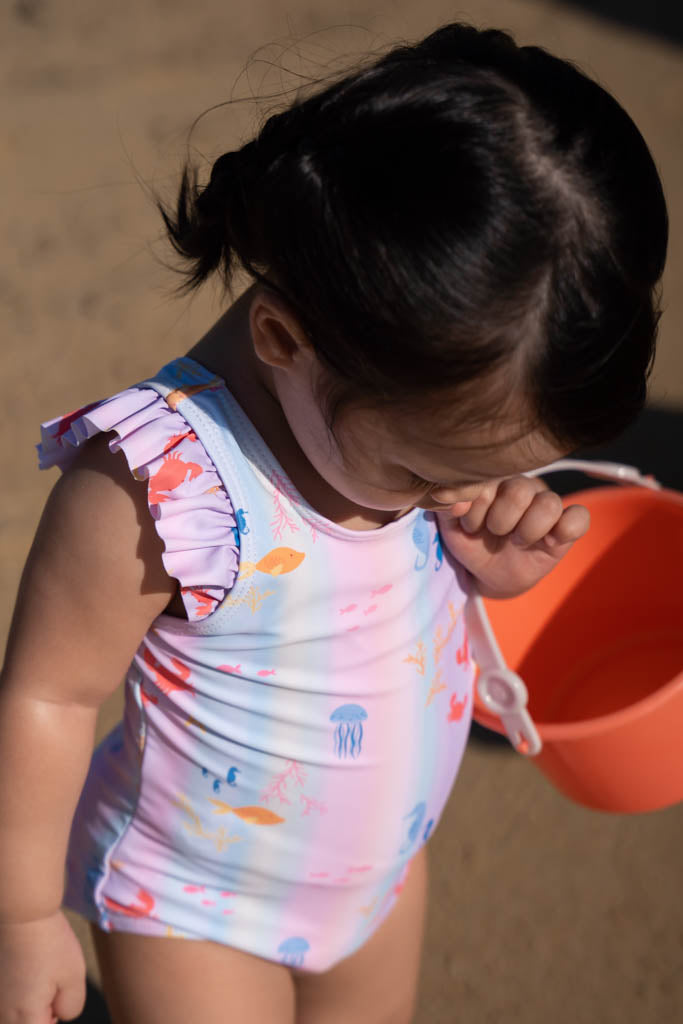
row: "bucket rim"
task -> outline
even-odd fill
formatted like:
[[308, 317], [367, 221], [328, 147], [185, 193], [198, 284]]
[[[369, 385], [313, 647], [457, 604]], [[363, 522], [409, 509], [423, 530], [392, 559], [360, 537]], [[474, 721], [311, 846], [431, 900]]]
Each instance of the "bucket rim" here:
[[[543, 742], [553, 742], [583, 739], [605, 731], [609, 728], [619, 728], [624, 725], [632, 724], [631, 720], [643, 713], [649, 713], [657, 710], [658, 706], [675, 694], [677, 690], [683, 691], [683, 667], [680, 672], [656, 691], [622, 709], [585, 720], [562, 723], [550, 722], [545, 723], [531, 716], [535, 727]], [[501, 720], [495, 715], [485, 709], [480, 712], [475, 701], [473, 711], [473, 718], [481, 724], [505, 735], [505, 730]], [[493, 727], [489, 722], [496, 722]]]

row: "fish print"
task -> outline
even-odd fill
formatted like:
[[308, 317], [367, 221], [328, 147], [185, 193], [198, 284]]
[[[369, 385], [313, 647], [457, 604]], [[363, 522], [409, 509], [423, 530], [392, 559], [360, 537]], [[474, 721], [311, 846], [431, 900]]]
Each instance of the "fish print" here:
[[393, 585], [391, 584], [387, 584], [376, 590], [371, 591], [370, 598], [383, 595], [387, 593], [392, 589]]
[[256, 806], [234, 807], [216, 799], [209, 798], [211, 803], [215, 805], [214, 814], [224, 814], [233, 813], [242, 820], [249, 824], [270, 825], [282, 823], [286, 820], [274, 812], [260, 806]]
[[357, 604], [350, 604], [344, 608], [340, 609], [339, 613], [342, 615], [347, 614], [353, 611], [358, 607]]
[[305, 553], [296, 551], [288, 547], [280, 547], [273, 549], [256, 563], [244, 562], [240, 565], [239, 578], [244, 579], [249, 578], [257, 571], [274, 576], [276, 576], [293, 571], [301, 564], [305, 557]]

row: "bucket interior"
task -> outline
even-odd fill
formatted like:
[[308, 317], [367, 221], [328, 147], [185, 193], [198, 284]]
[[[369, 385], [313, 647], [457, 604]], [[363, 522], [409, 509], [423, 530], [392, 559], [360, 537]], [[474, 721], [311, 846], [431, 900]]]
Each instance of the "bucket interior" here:
[[[529, 693], [529, 712], [537, 724], [562, 724], [585, 721], [624, 709], [651, 695], [680, 675], [683, 682], [683, 630], [681, 622], [683, 606], [683, 503], [649, 500], [644, 492], [636, 513], [605, 545], [609, 524], [602, 520], [605, 509], [591, 509], [592, 518], [599, 520], [592, 548], [579, 541], [566, 558], [578, 554], [572, 565], [560, 563], [550, 576], [554, 576], [552, 599], [544, 601], [541, 585], [490, 615], [508, 664], [523, 678]], [[511, 657], [504, 635], [518, 637], [508, 646], [517, 648]], [[521, 634], [530, 638], [527, 644], [519, 640]], [[578, 564], [579, 551], [584, 564]]]

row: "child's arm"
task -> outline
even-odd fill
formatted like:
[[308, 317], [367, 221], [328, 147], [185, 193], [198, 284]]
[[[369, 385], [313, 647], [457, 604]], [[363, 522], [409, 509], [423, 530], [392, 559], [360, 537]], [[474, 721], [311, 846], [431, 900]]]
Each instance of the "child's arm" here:
[[31, 978], [22, 978], [22, 969], [11, 957], [23, 946], [16, 936], [34, 934], [26, 923], [52, 920], [61, 906], [66, 848], [71, 821], [90, 760], [98, 707], [117, 688], [148, 626], [166, 606], [177, 583], [165, 574], [161, 559], [162, 546], [147, 507], [146, 484], [133, 480], [122, 454], [109, 453], [106, 435], [90, 440], [67, 473], [57, 483], [48, 500], [21, 581], [0, 682], [0, 884], [0, 972], [14, 972], [0, 984], [0, 1016], [19, 1007], [7, 1005], [8, 990], [31, 986], [21, 998], [35, 998], [40, 965], [30, 957]]
[[545, 576], [570, 549], [574, 542], [586, 533], [590, 524], [590, 514], [584, 506], [572, 505], [565, 509], [560, 496], [548, 489], [544, 482], [534, 477], [518, 476], [485, 486], [474, 502], [460, 502], [450, 510], [436, 513], [441, 539], [451, 553], [476, 579], [479, 592], [483, 597], [504, 598], [513, 597], [529, 589]]

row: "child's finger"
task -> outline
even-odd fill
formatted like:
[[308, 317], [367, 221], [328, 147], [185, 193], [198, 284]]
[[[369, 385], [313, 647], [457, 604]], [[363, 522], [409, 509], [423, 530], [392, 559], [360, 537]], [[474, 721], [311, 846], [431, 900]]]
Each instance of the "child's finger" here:
[[[498, 491], [485, 517], [487, 529], [494, 535], [503, 537], [517, 530], [524, 521], [532, 534], [542, 529], [542, 521], [546, 526], [545, 533], [552, 527], [559, 518], [562, 508], [560, 498], [534, 478], [519, 476], [503, 481], [499, 486]], [[542, 496], [545, 500], [537, 503]]]
[[545, 490], [535, 495], [531, 503], [511, 533], [511, 538], [516, 543], [522, 546], [530, 546], [547, 537], [558, 525], [563, 514], [563, 505], [560, 496], [550, 490]]
[[586, 507], [579, 505], [572, 505], [565, 509], [560, 519], [550, 532], [549, 536], [556, 545], [574, 542], [586, 533], [590, 527], [590, 513]]
[[[475, 499], [471, 503], [466, 513], [458, 516], [458, 522], [465, 532], [474, 533], [480, 530], [484, 524], [487, 514], [496, 495], [496, 484], [491, 484], [484, 486]], [[456, 506], [462, 503], [456, 503], [451, 509], [454, 514], [458, 515], [455, 510]]]

